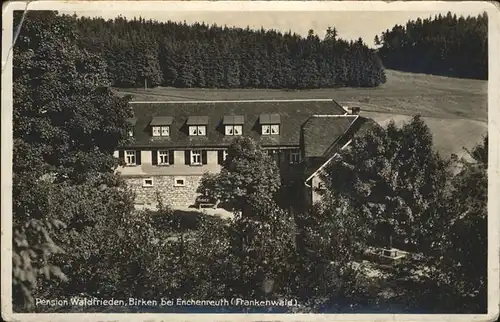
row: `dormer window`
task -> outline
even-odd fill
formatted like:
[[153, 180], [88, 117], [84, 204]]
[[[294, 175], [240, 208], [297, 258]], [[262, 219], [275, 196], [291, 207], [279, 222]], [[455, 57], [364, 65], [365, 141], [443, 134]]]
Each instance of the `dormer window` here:
[[260, 117], [259, 121], [262, 127], [261, 130], [262, 135], [279, 135], [280, 133], [280, 115], [276, 114], [262, 114]]
[[240, 125], [225, 125], [225, 135], [231, 136], [232, 135], [236, 136], [238, 135], [242, 135], [242, 126]]
[[192, 136], [205, 136], [206, 134], [206, 126], [202, 125], [198, 125], [200, 126], [189, 126], [189, 135]]
[[189, 135], [192, 136], [206, 136], [206, 132], [208, 123], [208, 117], [206, 116], [193, 116], [188, 118], [187, 124], [189, 128]]
[[136, 118], [130, 118], [126, 120], [126, 121], [130, 127], [129, 132], [128, 130], [128, 135], [129, 137], [133, 137], [134, 135], [134, 128], [136, 124], [137, 120]]
[[153, 136], [169, 136], [170, 133], [169, 128], [171, 127], [167, 126], [153, 126], [152, 129]]
[[173, 118], [168, 116], [155, 116], [150, 123], [151, 128], [153, 137], [166, 137], [170, 136], [170, 125], [172, 124]]
[[225, 135], [230, 136], [238, 136], [243, 134], [243, 131], [244, 117], [240, 115], [226, 115], [223, 120], [223, 124], [225, 129]]

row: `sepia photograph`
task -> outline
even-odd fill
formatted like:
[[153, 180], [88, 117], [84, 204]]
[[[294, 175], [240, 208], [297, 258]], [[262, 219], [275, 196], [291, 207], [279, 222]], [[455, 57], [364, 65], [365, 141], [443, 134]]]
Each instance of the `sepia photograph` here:
[[499, 178], [499, 93], [499, 8], [488, 2], [239, 2], [34, 1], [9, 3], [3, 6], [2, 93], [2, 313], [5, 320], [65, 320], [70, 312], [83, 319], [191, 319], [195, 315], [201, 320], [314, 320], [334, 314], [336, 319], [374, 320], [384, 316], [392, 320], [459, 319], [497, 320], [499, 308], [498, 244]]

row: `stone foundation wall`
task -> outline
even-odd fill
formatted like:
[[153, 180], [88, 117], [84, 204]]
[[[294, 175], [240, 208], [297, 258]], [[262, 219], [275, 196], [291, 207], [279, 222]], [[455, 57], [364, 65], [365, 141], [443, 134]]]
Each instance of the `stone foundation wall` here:
[[[169, 176], [133, 177], [129, 177], [125, 179], [128, 185], [136, 194], [135, 201], [137, 205], [157, 206], [157, 193], [158, 191], [164, 204], [174, 207], [187, 207], [193, 205], [198, 194], [196, 192], [202, 176], [198, 175], [176, 176]], [[144, 179], [153, 179], [153, 186], [144, 186]], [[184, 180], [184, 185], [174, 184], [179, 180]]]

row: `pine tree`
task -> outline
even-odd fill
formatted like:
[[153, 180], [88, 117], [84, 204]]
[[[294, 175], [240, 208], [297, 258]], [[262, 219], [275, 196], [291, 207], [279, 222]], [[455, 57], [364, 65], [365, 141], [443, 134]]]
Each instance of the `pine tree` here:
[[177, 79], [175, 84], [177, 87], [188, 88], [192, 87], [195, 83], [195, 76], [194, 63], [189, 50], [187, 46], [184, 51], [184, 54], [179, 62], [179, 66]]
[[487, 16], [483, 14], [476, 17], [458, 18], [450, 12], [445, 16], [439, 15], [432, 18], [412, 20], [407, 22], [405, 28], [397, 25], [383, 33], [380, 39], [381, 45], [379, 52], [385, 65], [391, 68], [412, 71], [459, 77], [487, 79], [487, 63], [488, 59], [487, 48]]

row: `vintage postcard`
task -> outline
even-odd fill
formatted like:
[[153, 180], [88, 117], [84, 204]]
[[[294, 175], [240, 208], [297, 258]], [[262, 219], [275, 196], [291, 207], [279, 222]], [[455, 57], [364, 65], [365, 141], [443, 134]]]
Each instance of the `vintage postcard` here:
[[492, 321], [499, 317], [499, 196], [500, 20], [498, 7], [488, 2], [430, 2], [200, 1], [15, 1], [4, 4], [2, 14], [2, 261], [1, 310], [6, 321], [128, 320], [209, 321]]

